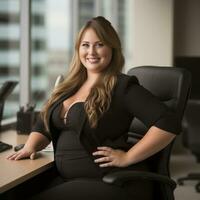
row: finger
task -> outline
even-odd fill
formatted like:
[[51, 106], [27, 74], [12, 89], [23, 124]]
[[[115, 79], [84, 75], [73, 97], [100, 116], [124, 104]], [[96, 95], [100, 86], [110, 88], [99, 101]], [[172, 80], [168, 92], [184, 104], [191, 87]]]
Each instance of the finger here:
[[14, 160], [20, 160], [20, 159], [28, 157], [25, 153], [19, 153], [15, 158]]
[[97, 151], [93, 153], [94, 156], [99, 155], [105, 156], [109, 156], [110, 154], [110, 152], [106, 151]]
[[33, 160], [36, 158], [36, 153], [32, 153], [30, 156], [30, 159]]
[[13, 159], [16, 160], [20, 160], [23, 156], [20, 154], [16, 155], [17, 156]]
[[10, 160], [14, 160], [18, 154], [19, 153], [15, 153], [11, 155], [7, 158]]
[[101, 158], [95, 159], [94, 161], [95, 163], [106, 162], [110, 162], [111, 160], [111, 158], [109, 157], [103, 157]]
[[110, 167], [114, 166], [113, 163], [114, 162], [107, 162], [109, 163], [104, 163], [99, 165], [99, 167]]
[[112, 148], [111, 147], [103, 146], [101, 147], [97, 147], [98, 150], [111, 151], [112, 151]]
[[14, 154], [10, 154], [12, 155], [8, 155], [6, 158], [6, 159], [10, 159]]

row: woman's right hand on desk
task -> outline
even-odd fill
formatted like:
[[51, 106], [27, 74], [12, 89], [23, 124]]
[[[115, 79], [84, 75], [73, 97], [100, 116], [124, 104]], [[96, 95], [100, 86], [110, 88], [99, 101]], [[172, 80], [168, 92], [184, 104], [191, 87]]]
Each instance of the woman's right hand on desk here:
[[36, 151], [30, 149], [26, 147], [25, 147], [20, 150], [12, 154], [7, 157], [8, 160], [18, 160], [26, 158], [35, 159], [36, 155]]
[[36, 152], [41, 150], [47, 146], [50, 142], [47, 138], [47, 137], [38, 132], [31, 132], [23, 148], [20, 150], [8, 156], [7, 159], [12, 160], [18, 160], [26, 158], [28, 158], [32, 159], [32, 160], [36, 158]]

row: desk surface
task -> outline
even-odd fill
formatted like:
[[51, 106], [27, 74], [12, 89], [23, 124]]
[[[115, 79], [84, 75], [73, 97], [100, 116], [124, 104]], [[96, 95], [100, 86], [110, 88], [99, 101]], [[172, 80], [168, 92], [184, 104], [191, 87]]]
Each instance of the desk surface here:
[[[39, 157], [37, 159], [33, 160], [27, 159], [16, 161], [7, 160], [6, 157], [13, 152], [13, 148], [0, 153], [0, 193], [2, 193], [10, 189], [31, 178], [45, 171], [53, 166], [53, 152], [43, 152], [39, 153]], [[0, 141], [8, 143], [14, 146], [18, 144], [24, 143], [27, 139], [28, 135], [21, 135], [17, 134], [15, 130], [11, 130], [0, 133]]]

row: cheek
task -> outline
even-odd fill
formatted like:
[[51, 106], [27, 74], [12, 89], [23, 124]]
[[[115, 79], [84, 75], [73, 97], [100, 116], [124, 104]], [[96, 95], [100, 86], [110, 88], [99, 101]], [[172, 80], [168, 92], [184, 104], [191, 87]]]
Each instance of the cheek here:
[[83, 60], [85, 56], [85, 54], [83, 50], [79, 50], [79, 56], [80, 60]]
[[108, 65], [111, 61], [112, 57], [112, 52], [111, 51], [107, 51], [106, 53], [105, 51], [105, 58]]

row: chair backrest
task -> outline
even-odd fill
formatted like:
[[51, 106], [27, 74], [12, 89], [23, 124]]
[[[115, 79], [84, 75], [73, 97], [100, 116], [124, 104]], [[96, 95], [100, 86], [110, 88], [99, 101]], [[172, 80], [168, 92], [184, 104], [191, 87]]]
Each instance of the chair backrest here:
[[[129, 70], [127, 75], [133, 75], [137, 77], [141, 85], [147, 89], [158, 98], [167, 105], [170, 109], [176, 113], [178, 117], [182, 120], [185, 108], [190, 91], [191, 79], [190, 73], [186, 70], [182, 68], [172, 67], [150, 66], [143, 66], [139, 67], [135, 67]], [[173, 143], [168, 145], [168, 146], [158, 153], [150, 158], [149, 159], [149, 163], [151, 161], [152, 171], [165, 175], [170, 176], [169, 171], [169, 161], [171, 150]], [[141, 139], [148, 129], [142, 122], [135, 118], [132, 123], [130, 129], [128, 142], [137, 142], [134, 140], [132, 138], [136, 138]]]
[[200, 147], [199, 149], [200, 143], [200, 133], [199, 135], [200, 129], [199, 117], [200, 109], [200, 99], [190, 99], [188, 101], [186, 109], [183, 120], [183, 130], [182, 141], [184, 146], [190, 150], [192, 154], [196, 157], [197, 162], [199, 162], [200, 164]]
[[3, 118], [3, 116], [4, 104], [7, 98], [13, 90], [17, 84], [19, 82], [15, 81], [6, 81], [1, 85], [0, 90], [0, 132], [1, 130], [1, 122]]

